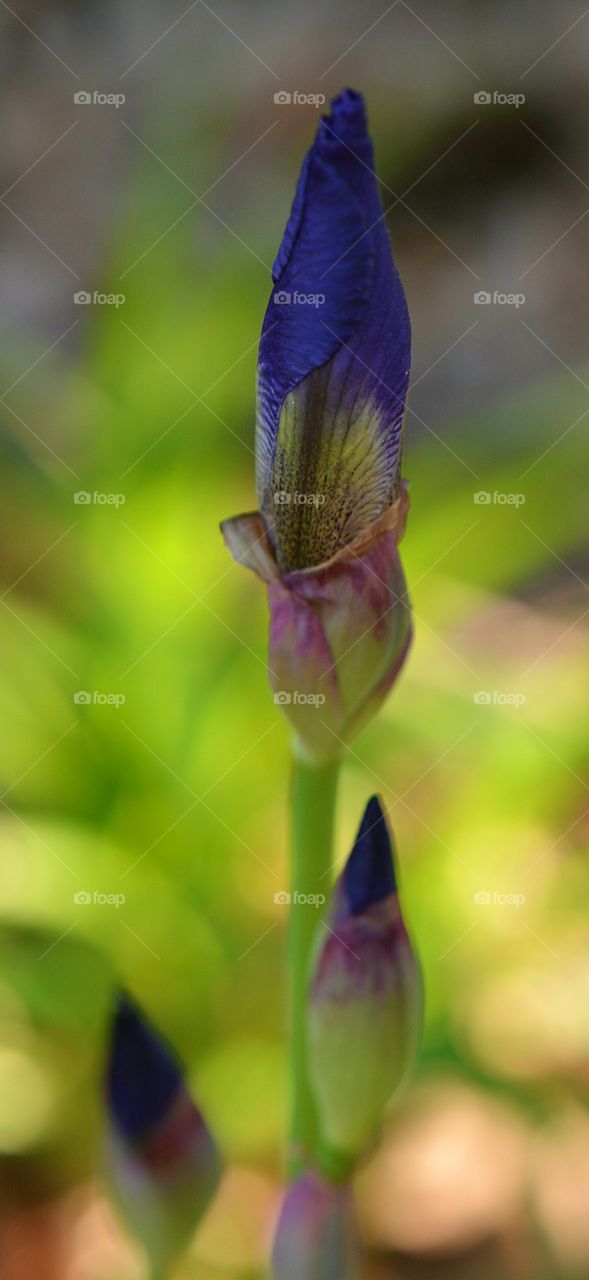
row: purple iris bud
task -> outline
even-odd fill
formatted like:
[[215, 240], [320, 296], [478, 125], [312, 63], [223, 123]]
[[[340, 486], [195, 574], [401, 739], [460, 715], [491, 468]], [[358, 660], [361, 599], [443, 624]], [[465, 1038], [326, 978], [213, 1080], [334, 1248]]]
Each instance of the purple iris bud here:
[[316, 138], [304, 162], [293, 205], [273, 271], [274, 285], [263, 322], [259, 352], [256, 443], [259, 513], [237, 517], [222, 526], [234, 558], [254, 569], [269, 586], [271, 680], [308, 756], [327, 759], [378, 707], [402, 666], [411, 638], [410, 616], [398, 547], [407, 516], [408, 496], [400, 474], [403, 421], [410, 363], [410, 326], [405, 298], [388, 239], [363, 100], [359, 94], [344, 89], [319, 125]]
[[343, 872], [342, 883], [343, 911], [358, 916], [378, 902], [396, 893], [397, 889], [390, 836], [378, 797], [373, 796], [367, 804], [353, 849]]
[[360, 1280], [360, 1247], [355, 1221], [351, 1193], [348, 1187], [335, 1185], [325, 1180], [318, 1173], [312, 1172], [303, 1176], [288, 1189], [285, 1196], [276, 1232], [272, 1259], [274, 1280]]
[[167, 1268], [187, 1246], [216, 1189], [220, 1176], [220, 1161], [216, 1145], [201, 1114], [187, 1090], [178, 1061], [171, 1050], [127, 995], [120, 995], [115, 1013], [106, 1080], [107, 1108], [109, 1120], [106, 1159], [108, 1177], [121, 1212], [136, 1237], [141, 1240], [155, 1268]]
[[309, 1073], [317, 1104], [323, 1144], [322, 1158], [324, 1167], [336, 1176], [347, 1175], [353, 1165], [370, 1147], [378, 1133], [386, 1105], [407, 1080], [417, 1058], [422, 1022], [422, 987], [419, 966], [400, 912], [391, 841], [381, 804], [375, 796], [369, 801], [351, 855], [335, 886], [325, 921], [326, 927], [314, 958], [310, 990], [308, 1034]]
[[109, 1061], [107, 1083], [109, 1107], [113, 1121], [119, 1133], [132, 1144], [140, 1144], [165, 1118], [183, 1085], [179, 1067], [169, 1049], [152, 1029], [145, 1018], [125, 994], [119, 997], [114, 1023], [111, 1057]]
[[[259, 352], [257, 444], [258, 497], [281, 571], [310, 568], [330, 558], [386, 509], [398, 492], [401, 434], [410, 365], [410, 324], [404, 292], [392, 258], [362, 96], [346, 89], [333, 101], [331, 114], [321, 120], [314, 143], [303, 164], [291, 213], [273, 271], [274, 286], [264, 319]], [[322, 498], [322, 502], [293, 502], [294, 495]]]

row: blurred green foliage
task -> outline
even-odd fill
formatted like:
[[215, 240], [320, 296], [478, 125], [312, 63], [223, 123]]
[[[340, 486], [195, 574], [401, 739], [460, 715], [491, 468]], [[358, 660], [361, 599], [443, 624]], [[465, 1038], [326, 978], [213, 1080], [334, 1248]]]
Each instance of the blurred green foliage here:
[[[0, 524], [5, 556], [0, 632], [0, 770], [2, 778], [0, 1134], [9, 1157], [39, 1161], [68, 1181], [91, 1167], [100, 1114], [105, 1031], [114, 984], [126, 984], [179, 1049], [228, 1158], [278, 1168], [285, 1104], [281, 968], [285, 918], [273, 895], [288, 887], [286, 815], [288, 735], [265, 681], [266, 611], [263, 587], [229, 560], [217, 528], [221, 518], [255, 506], [252, 450], [256, 345], [269, 277], [230, 236], [197, 252], [185, 221], [120, 281], [120, 276], [175, 213], [140, 163], [134, 196], [101, 289], [126, 289], [125, 306], [84, 309], [72, 336], [73, 360], [57, 349], [9, 400], [30, 430], [8, 414], [3, 441], [4, 494]], [[434, 438], [408, 417], [406, 468], [413, 505], [402, 553], [416, 613], [416, 640], [406, 671], [383, 713], [348, 752], [342, 779], [337, 851], [345, 856], [368, 793], [381, 791], [396, 834], [406, 909], [425, 970], [428, 1009], [424, 1066], [448, 1067], [541, 1110], [551, 1105], [547, 1079], [576, 1089], [574, 1068], [588, 1048], [581, 973], [586, 971], [586, 714], [580, 696], [587, 660], [586, 632], [574, 625], [587, 606], [579, 563], [587, 528], [581, 481], [589, 448], [582, 426], [550, 446], [585, 409], [585, 386], [567, 377], [527, 391]], [[525, 996], [525, 981], [550, 990], [559, 1035], [555, 1039]], [[477, 490], [524, 493], [523, 506], [474, 503]], [[124, 494], [123, 505], [74, 504], [77, 490]], [[522, 694], [522, 706], [476, 704], [479, 690]], [[125, 695], [121, 706], [75, 703], [78, 690]], [[526, 895], [520, 907], [475, 901], [480, 893]], [[125, 895], [119, 906], [75, 901], [78, 893]], [[266, 258], [252, 223], [250, 242]]]

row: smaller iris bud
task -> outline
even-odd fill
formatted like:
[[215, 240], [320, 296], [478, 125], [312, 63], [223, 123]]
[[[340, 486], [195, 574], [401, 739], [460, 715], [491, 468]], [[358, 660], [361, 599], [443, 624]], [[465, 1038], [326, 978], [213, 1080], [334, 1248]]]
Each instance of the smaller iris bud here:
[[351, 855], [335, 886], [312, 969], [308, 1029], [309, 1075], [316, 1100], [323, 1145], [320, 1158], [323, 1169], [334, 1178], [347, 1177], [358, 1159], [368, 1151], [378, 1135], [385, 1107], [406, 1081], [417, 1059], [422, 1019], [422, 985], [418, 962], [403, 922], [397, 890], [391, 840], [380, 801], [374, 796], [368, 803]]
[[201, 1114], [188, 1092], [176, 1057], [129, 998], [122, 993], [116, 1009], [107, 1072], [108, 1139], [106, 1153], [106, 1170], [116, 1204], [134, 1236], [141, 1241], [156, 1272], [165, 1272], [185, 1250], [219, 1183], [221, 1168], [216, 1145]]
[[360, 1280], [360, 1246], [355, 1221], [350, 1188], [326, 1181], [317, 1172], [310, 1172], [298, 1179], [286, 1192], [279, 1219], [272, 1255], [272, 1272], [274, 1280]]

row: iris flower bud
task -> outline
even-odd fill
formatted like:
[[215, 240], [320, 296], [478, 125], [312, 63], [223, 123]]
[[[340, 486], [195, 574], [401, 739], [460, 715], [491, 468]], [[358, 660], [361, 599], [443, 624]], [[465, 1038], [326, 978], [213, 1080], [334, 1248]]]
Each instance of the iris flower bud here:
[[272, 1258], [274, 1280], [360, 1280], [360, 1247], [354, 1217], [351, 1193], [348, 1187], [335, 1185], [325, 1180], [318, 1173], [312, 1172], [304, 1175], [287, 1190], [278, 1223]]
[[134, 1235], [142, 1242], [154, 1267], [163, 1271], [185, 1250], [217, 1187], [220, 1176], [220, 1161], [216, 1146], [202, 1116], [188, 1092], [174, 1054], [127, 996], [121, 995], [116, 1009], [107, 1075], [108, 1142], [106, 1155], [107, 1171], [117, 1204]]
[[259, 347], [256, 446], [259, 512], [234, 518], [221, 527], [234, 559], [254, 569], [268, 585], [271, 620], [269, 653], [270, 681], [308, 756], [322, 761], [339, 752], [338, 738], [348, 739], [379, 706], [402, 667], [411, 639], [411, 619], [398, 549], [407, 516], [408, 496], [400, 474], [402, 431], [410, 361], [410, 325], [403, 289], [391, 255], [362, 97], [347, 89], [335, 99], [304, 162], [290, 217], [272, 273], [275, 285], [266, 310]]
[[316, 1100], [323, 1144], [322, 1165], [334, 1176], [348, 1175], [351, 1167], [368, 1150], [378, 1133], [386, 1104], [405, 1082], [414, 1065], [419, 1044], [422, 1014], [422, 987], [418, 963], [405, 928], [398, 899], [390, 836], [379, 800], [375, 796], [369, 801], [350, 857], [335, 886], [325, 921], [327, 926], [314, 958], [310, 990], [308, 1034], [309, 1076]]

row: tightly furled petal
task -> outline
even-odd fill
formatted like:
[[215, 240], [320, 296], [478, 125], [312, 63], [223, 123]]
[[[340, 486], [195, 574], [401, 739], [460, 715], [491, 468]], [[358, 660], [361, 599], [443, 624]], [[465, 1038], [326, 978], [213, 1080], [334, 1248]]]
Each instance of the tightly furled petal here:
[[183, 1090], [183, 1081], [179, 1068], [168, 1050], [127, 996], [122, 994], [119, 998], [114, 1024], [112, 1050], [108, 1066], [108, 1100], [112, 1118], [121, 1135], [130, 1142], [145, 1139], [164, 1119], [177, 1095]]
[[343, 871], [341, 901], [336, 919], [345, 919], [347, 915], [358, 916], [375, 904], [397, 892], [397, 887], [390, 836], [378, 797], [372, 796], [367, 805], [356, 838], [353, 849]]
[[403, 289], [391, 255], [362, 98], [348, 89], [333, 101], [331, 114], [321, 120], [315, 141], [304, 162], [291, 214], [274, 268], [275, 286], [265, 315], [259, 351], [257, 438], [258, 497], [281, 572], [311, 567], [325, 561], [350, 542], [389, 506], [398, 493], [401, 434], [410, 363], [410, 324]]
[[107, 1172], [121, 1213], [156, 1265], [166, 1267], [187, 1245], [217, 1186], [220, 1175], [220, 1161], [216, 1146], [202, 1116], [187, 1091], [180, 1068], [172, 1052], [126, 995], [120, 996], [115, 1014], [107, 1077], [107, 1098], [109, 1129], [106, 1157]]
[[341, 1170], [346, 1177], [353, 1163], [368, 1151], [380, 1127], [385, 1106], [406, 1079], [415, 1062], [419, 1042], [422, 1011], [422, 993], [419, 966], [406, 931], [398, 901], [390, 836], [379, 800], [373, 796], [367, 807], [350, 857], [334, 889], [326, 919], [328, 929], [320, 941], [313, 965], [309, 1009], [309, 1075], [315, 1094], [325, 1148], [322, 1155], [324, 1167], [336, 1177]]
[[272, 1258], [274, 1280], [360, 1280], [360, 1245], [354, 1218], [352, 1198], [349, 1188], [334, 1185], [326, 1181], [318, 1173], [309, 1173], [300, 1178], [286, 1192], [278, 1224]]
[[320, 567], [280, 575], [261, 515], [240, 516], [223, 524], [223, 534], [235, 559], [253, 569], [268, 585], [270, 616], [269, 673], [274, 694], [295, 730], [302, 751], [308, 758], [323, 761], [340, 754], [345, 742], [358, 732], [383, 701], [403, 665], [412, 637], [410, 608], [397, 544], [402, 532], [409, 504], [405, 490], [392, 508], [361, 533], [346, 552], [341, 551]]

